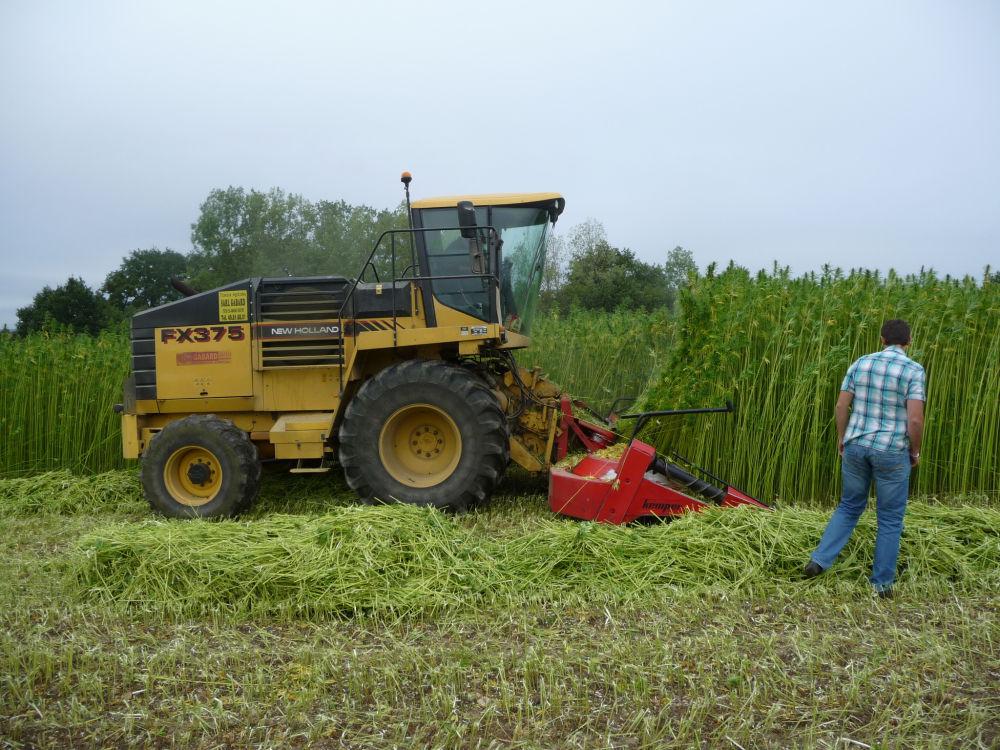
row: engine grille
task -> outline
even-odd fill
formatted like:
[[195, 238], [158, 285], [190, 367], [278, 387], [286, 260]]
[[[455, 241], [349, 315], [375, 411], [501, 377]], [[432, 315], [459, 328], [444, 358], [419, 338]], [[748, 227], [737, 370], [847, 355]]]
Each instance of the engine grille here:
[[306, 340], [288, 341], [275, 340], [262, 342], [262, 364], [263, 368], [276, 367], [331, 365], [341, 365], [343, 361], [343, 351], [338, 341], [334, 340], [326, 340], [304, 339]]
[[339, 314], [350, 282], [340, 277], [321, 280], [313, 279], [299, 281], [263, 280], [258, 291], [259, 318], [257, 333], [261, 340], [262, 364], [263, 368], [307, 366], [340, 366], [343, 362]]
[[260, 321], [265, 322], [333, 320], [337, 318], [342, 304], [346, 295], [348, 282], [345, 278], [328, 281], [303, 283], [263, 281], [260, 287], [259, 296]]

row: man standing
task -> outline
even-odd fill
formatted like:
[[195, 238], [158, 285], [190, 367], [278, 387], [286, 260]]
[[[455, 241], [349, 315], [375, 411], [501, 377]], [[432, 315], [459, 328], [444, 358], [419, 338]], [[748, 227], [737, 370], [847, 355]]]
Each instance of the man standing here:
[[908, 494], [909, 473], [919, 464], [925, 395], [925, 376], [923, 367], [904, 354], [911, 341], [909, 325], [905, 321], [896, 319], [885, 322], [881, 330], [882, 351], [862, 356], [851, 365], [842, 384], [836, 408], [839, 451], [842, 458], [842, 497], [805, 569], [807, 577], [814, 577], [830, 567], [850, 537], [867, 503], [869, 489], [874, 479], [877, 498], [877, 533], [871, 584], [881, 597], [891, 597]]

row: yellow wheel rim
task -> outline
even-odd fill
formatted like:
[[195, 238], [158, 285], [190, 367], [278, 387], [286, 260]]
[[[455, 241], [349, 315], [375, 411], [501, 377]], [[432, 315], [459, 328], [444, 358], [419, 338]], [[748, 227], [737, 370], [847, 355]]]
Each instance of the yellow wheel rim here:
[[164, 479], [167, 490], [174, 500], [186, 506], [196, 507], [206, 504], [216, 497], [221, 487], [223, 474], [219, 460], [211, 451], [199, 446], [185, 446], [174, 451], [167, 460], [164, 469]]
[[448, 414], [439, 408], [428, 404], [413, 404], [401, 408], [391, 415], [382, 428], [379, 438], [379, 456], [384, 467], [395, 480], [410, 487], [419, 488], [431, 487], [443, 482], [452, 475], [461, 457], [462, 441], [458, 427]]

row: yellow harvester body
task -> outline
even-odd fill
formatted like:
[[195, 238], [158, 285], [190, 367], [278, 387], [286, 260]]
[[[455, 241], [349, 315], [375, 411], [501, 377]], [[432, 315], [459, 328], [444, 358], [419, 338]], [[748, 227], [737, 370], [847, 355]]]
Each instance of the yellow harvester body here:
[[[547, 228], [563, 209], [563, 198], [554, 193], [454, 197], [416, 201], [411, 208], [412, 229], [385, 236], [356, 278], [343, 276], [249, 278], [137, 314], [132, 321], [132, 375], [126, 384], [122, 415], [124, 457], [143, 459], [143, 482], [152, 503], [171, 515], [217, 515], [236, 511], [255, 491], [252, 475], [244, 487], [239, 472], [259, 475], [259, 460], [288, 461], [291, 471], [324, 472], [339, 458], [350, 484], [364, 497], [459, 507], [491, 493], [509, 459], [535, 472], [550, 465], [559, 427], [559, 390], [536, 373], [515, 366], [509, 351], [529, 346], [528, 327], [538, 299]], [[372, 272], [378, 260], [383, 267], [382, 281]], [[503, 455], [495, 455], [502, 437]]]

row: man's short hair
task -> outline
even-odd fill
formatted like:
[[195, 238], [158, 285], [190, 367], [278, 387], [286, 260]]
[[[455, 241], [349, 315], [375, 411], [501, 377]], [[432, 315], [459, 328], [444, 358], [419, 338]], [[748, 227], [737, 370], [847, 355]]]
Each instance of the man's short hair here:
[[893, 319], [885, 322], [881, 329], [881, 336], [887, 345], [906, 345], [910, 343], [911, 337], [910, 327], [906, 321], [901, 319]]

